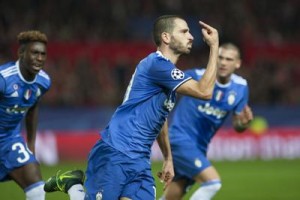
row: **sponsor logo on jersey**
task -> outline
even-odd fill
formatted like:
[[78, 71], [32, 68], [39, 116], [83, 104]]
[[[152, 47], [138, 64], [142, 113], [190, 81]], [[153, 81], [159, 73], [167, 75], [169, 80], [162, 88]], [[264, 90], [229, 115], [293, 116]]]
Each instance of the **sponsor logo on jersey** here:
[[19, 97], [19, 95], [17, 91], [15, 91], [9, 96], [12, 97]]
[[103, 196], [101, 192], [98, 192], [96, 195], [96, 200], [102, 200]]
[[10, 108], [6, 108], [6, 112], [10, 114], [23, 114], [30, 108], [28, 107], [19, 107], [18, 105], [14, 105], [16, 106]]
[[219, 119], [223, 118], [226, 114], [227, 112], [218, 108], [214, 108], [214, 107], [209, 104], [211, 103], [206, 103], [204, 106], [200, 105], [198, 106], [198, 110], [208, 115], [210, 115], [214, 116], [218, 119]]
[[12, 97], [19, 97], [19, 95], [18, 91], [17, 91], [19, 87], [18, 84], [13, 84], [13, 88], [15, 91], [9, 96]]
[[171, 99], [166, 99], [164, 103], [164, 107], [170, 112], [174, 107], [175, 105], [174, 101], [173, 103]]

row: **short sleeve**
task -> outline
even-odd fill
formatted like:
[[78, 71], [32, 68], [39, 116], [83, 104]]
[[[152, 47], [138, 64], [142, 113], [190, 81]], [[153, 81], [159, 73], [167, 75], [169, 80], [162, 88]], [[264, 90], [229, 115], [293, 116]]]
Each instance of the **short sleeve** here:
[[2, 96], [5, 90], [5, 80], [0, 74], [0, 96]]
[[163, 59], [157, 59], [156, 61], [149, 72], [150, 72], [153, 82], [159, 85], [172, 90], [176, 90], [179, 86], [188, 80], [191, 79], [191, 76], [186, 74], [175, 66], [174, 64], [167, 60]]
[[241, 100], [240, 101], [237, 105], [235, 111], [236, 114], [239, 114], [248, 103], [249, 94], [249, 90], [247, 84], [244, 88]]

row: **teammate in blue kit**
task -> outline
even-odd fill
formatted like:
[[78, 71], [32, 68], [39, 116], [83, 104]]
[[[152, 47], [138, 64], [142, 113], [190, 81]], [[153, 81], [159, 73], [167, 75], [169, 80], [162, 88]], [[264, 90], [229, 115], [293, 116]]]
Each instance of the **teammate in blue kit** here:
[[[233, 111], [233, 126], [237, 132], [243, 132], [248, 126], [253, 117], [252, 112], [248, 105], [248, 88], [247, 81], [233, 72], [241, 66], [240, 51], [237, 46], [231, 43], [225, 43], [219, 47], [219, 58], [216, 84], [214, 90], [212, 99], [207, 101], [185, 96], [181, 98], [177, 106], [174, 110], [174, 116], [169, 128], [169, 133], [175, 172], [175, 176], [172, 182], [161, 199], [174, 200], [182, 199], [188, 188], [196, 182], [202, 184], [200, 188], [192, 195], [191, 200], [210, 200], [217, 192], [221, 187], [221, 180], [219, 174], [209, 161], [206, 155], [208, 146], [211, 140], [223, 123], [228, 115]], [[206, 69], [197, 69], [188, 70], [184, 73], [189, 75], [196, 80], [201, 80]]]
[[[47, 38], [45, 34], [38, 31], [26, 31], [19, 34], [17, 38], [20, 46], [18, 50], [18, 55], [19, 59], [15, 62], [10, 62], [0, 66], [0, 181], [13, 180], [24, 190], [27, 200], [45, 200], [45, 193], [43, 189], [44, 185], [38, 163], [34, 155], [35, 147], [36, 132], [38, 121], [38, 105], [41, 98], [48, 90], [51, 82], [49, 76], [42, 70], [44, 66], [47, 55], [46, 44], [47, 46]], [[21, 134], [21, 122], [25, 118], [27, 138], [27, 144]]]
[[[172, 15], [160, 16], [154, 23], [153, 32], [154, 40], [157, 46], [157, 51], [150, 54], [142, 60], [138, 64], [127, 89], [123, 102], [117, 109], [113, 115], [108, 125], [101, 133], [101, 138], [90, 152], [86, 174], [87, 178], [85, 183], [86, 193], [85, 199], [122, 200], [136, 199], [147, 200], [155, 199], [156, 193], [155, 183], [151, 171], [150, 155], [153, 142], [157, 139], [159, 145], [164, 157], [164, 161], [162, 171], [158, 177], [168, 185], [171, 181], [174, 175], [173, 164], [167, 128], [167, 118], [169, 113], [175, 105], [176, 96], [176, 92], [185, 95], [189, 95], [196, 98], [209, 99], [211, 98], [216, 78], [218, 51], [218, 34], [217, 30], [206, 24], [201, 22], [203, 38], [210, 48], [210, 52], [208, 60], [207, 69], [200, 81], [195, 81], [188, 75], [178, 69], [175, 65], [181, 54], [189, 54], [192, 47], [193, 37], [185, 20], [178, 16]], [[54, 180], [60, 180], [60, 175], [50, 178], [46, 185], [45, 190], [50, 192], [59, 190], [69, 193], [69, 191], [51, 188], [59, 185], [61, 189], [63, 184]], [[70, 188], [77, 187], [78, 183]]]

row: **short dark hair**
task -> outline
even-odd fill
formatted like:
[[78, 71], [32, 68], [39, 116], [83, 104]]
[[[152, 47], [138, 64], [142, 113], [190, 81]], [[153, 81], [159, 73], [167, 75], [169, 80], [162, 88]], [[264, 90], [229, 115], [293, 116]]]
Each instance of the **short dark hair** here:
[[47, 36], [43, 33], [39, 31], [35, 30], [30, 30], [28, 31], [20, 32], [17, 37], [18, 41], [20, 45], [25, 45], [31, 42], [41, 42], [45, 44], [47, 44], [48, 41]]
[[170, 33], [173, 31], [174, 27], [174, 20], [178, 18], [180, 19], [184, 19], [178, 15], [165, 15], [158, 17], [155, 21], [153, 27], [153, 39], [155, 43], [157, 46], [161, 45], [161, 35], [163, 32], [167, 32]]
[[241, 59], [241, 51], [238, 46], [232, 43], [228, 42], [229, 43], [225, 43], [221, 44], [219, 48], [228, 49], [235, 50], [237, 53], [237, 58], [240, 59]]

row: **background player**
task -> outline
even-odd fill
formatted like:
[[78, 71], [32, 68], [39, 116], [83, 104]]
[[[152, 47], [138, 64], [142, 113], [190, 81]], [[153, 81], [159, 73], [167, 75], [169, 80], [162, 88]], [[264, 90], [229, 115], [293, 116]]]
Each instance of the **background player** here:
[[[50, 86], [50, 77], [41, 69], [44, 67], [47, 54], [46, 46], [47, 44], [47, 38], [45, 34], [38, 31], [26, 31], [19, 34], [17, 38], [20, 46], [18, 50], [18, 55], [19, 59], [15, 62], [10, 62], [0, 66], [0, 180], [3, 181], [12, 179], [24, 190], [27, 200], [45, 200], [45, 193], [43, 189], [44, 182], [42, 180], [40, 169], [34, 154], [35, 150], [36, 131], [38, 122], [38, 103], [40, 99], [48, 90]], [[27, 145], [21, 134], [21, 122], [25, 118], [27, 138]]]
[[[212, 198], [221, 187], [221, 180], [219, 174], [209, 161], [206, 155], [208, 146], [212, 138], [224, 122], [229, 113], [233, 111], [233, 126], [237, 132], [243, 132], [248, 126], [253, 117], [251, 109], [248, 106], [248, 88], [247, 81], [233, 72], [241, 66], [240, 51], [237, 46], [231, 43], [227, 43], [220, 46], [218, 64], [217, 79], [213, 94], [213, 98], [207, 101], [185, 96], [181, 98], [174, 112], [174, 117], [170, 125], [169, 132], [175, 172], [175, 176], [173, 181], [167, 189], [165, 195], [162, 199], [173, 200], [178, 200], [183, 198], [187, 188], [195, 183], [193, 182], [202, 183], [201, 187], [192, 195], [191, 200], [208, 200]], [[193, 77], [193, 79], [198, 80], [203, 76], [205, 69], [192, 69], [185, 72]]]
[[[87, 178], [85, 184], [87, 191], [86, 199], [95, 199], [97, 198], [105, 200], [128, 199], [155, 199], [155, 184], [151, 172], [150, 159], [151, 147], [156, 137], [165, 159], [160, 177], [166, 184], [170, 183], [174, 175], [173, 164], [168, 135], [166, 119], [175, 104], [176, 92], [186, 95], [190, 95], [194, 97], [207, 99], [211, 98], [216, 77], [216, 68], [218, 52], [218, 34], [217, 30], [202, 22], [201, 22], [203, 37], [210, 48], [210, 54], [208, 59], [207, 70], [200, 81], [196, 81], [174, 66], [181, 55], [189, 53], [192, 47], [193, 37], [189, 32], [189, 28], [185, 20], [178, 16], [169, 15], [160, 17], [155, 21], [153, 32], [154, 40], [157, 46], [157, 51], [150, 54], [139, 63], [133, 75], [125, 95], [123, 103], [117, 109], [108, 125], [101, 133], [102, 138], [93, 148], [89, 156], [88, 166], [86, 174]], [[45, 186], [45, 191], [53, 191], [50, 186], [61, 177], [57, 175], [57, 178], [50, 179]]]

